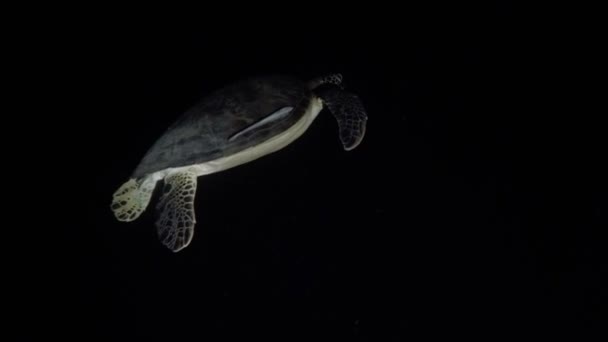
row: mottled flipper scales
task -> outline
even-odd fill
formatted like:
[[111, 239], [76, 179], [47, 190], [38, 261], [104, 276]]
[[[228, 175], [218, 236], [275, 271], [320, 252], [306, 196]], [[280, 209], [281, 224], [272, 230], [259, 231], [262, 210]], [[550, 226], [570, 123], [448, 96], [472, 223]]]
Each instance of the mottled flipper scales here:
[[339, 136], [345, 150], [349, 151], [355, 148], [360, 144], [364, 137], [366, 129], [367, 117], [366, 111], [361, 101], [357, 95], [336, 87], [326, 87], [318, 91], [325, 104], [337, 120], [339, 128]]
[[177, 252], [188, 246], [191, 241], [193, 236], [195, 223], [194, 201], [197, 183], [197, 178], [194, 173], [187, 171], [183, 171], [165, 177], [162, 197], [161, 197], [157, 206], [157, 210], [159, 214], [156, 223], [159, 238], [163, 244], [174, 252]]
[[128, 222], [137, 219], [145, 210], [148, 205], [154, 189], [156, 182], [153, 178], [149, 177], [137, 180], [131, 179], [123, 184], [113, 195], [113, 198], [111, 208], [116, 218], [120, 221]]

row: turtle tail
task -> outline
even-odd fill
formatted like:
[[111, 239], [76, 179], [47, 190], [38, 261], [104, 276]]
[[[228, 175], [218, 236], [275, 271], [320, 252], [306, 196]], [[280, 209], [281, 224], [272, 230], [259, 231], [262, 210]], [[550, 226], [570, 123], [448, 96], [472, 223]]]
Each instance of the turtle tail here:
[[150, 201], [156, 182], [149, 178], [136, 179], [132, 178], [126, 182], [114, 193], [111, 208], [116, 218], [120, 221], [129, 222], [136, 219], [144, 212]]

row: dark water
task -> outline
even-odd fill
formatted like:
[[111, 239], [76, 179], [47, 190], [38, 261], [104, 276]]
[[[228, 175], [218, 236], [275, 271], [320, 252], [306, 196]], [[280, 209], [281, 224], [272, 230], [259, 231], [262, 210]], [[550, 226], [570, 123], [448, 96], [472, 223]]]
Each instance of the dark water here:
[[[583, 140], [572, 138], [572, 126], [527, 100], [543, 91], [538, 83], [543, 64], [531, 57], [529, 47], [520, 42], [513, 8], [505, 1], [479, 8], [443, 13], [449, 21], [429, 14], [429, 19], [359, 13], [336, 21], [329, 15], [311, 23], [311, 29], [293, 28], [279, 16], [278, 25], [252, 26], [233, 34], [220, 34], [213, 25], [123, 25], [91, 37], [99, 53], [92, 67], [90, 117], [82, 117], [82, 124], [97, 127], [90, 135], [90, 151], [84, 158], [95, 167], [89, 178], [95, 182], [88, 203], [87, 220], [71, 238], [79, 257], [76, 266], [78, 299], [70, 307], [67, 332], [110, 339], [137, 338], [152, 340], [241, 340], [245, 339], [390, 341], [447, 336], [502, 336], [584, 329], [600, 322], [604, 244], [599, 227], [605, 215], [596, 178], [598, 174], [592, 133]], [[192, 245], [175, 255], [158, 243], [151, 206], [135, 223], [116, 222], [109, 207], [113, 191], [126, 180], [147, 149], [172, 121], [204, 94], [235, 79], [255, 74], [286, 73], [307, 78], [333, 72], [342, 72], [347, 89], [359, 94], [369, 114], [366, 138], [354, 152], [342, 151], [334, 118], [324, 110], [303, 137], [281, 151], [235, 169], [199, 178], [196, 203], [197, 225]]]

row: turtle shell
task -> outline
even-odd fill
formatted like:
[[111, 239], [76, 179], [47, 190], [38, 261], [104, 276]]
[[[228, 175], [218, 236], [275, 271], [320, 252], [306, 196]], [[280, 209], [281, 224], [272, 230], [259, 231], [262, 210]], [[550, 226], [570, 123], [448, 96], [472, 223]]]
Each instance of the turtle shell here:
[[[147, 152], [134, 172], [133, 177], [138, 178], [161, 170], [198, 164], [228, 156], [261, 143], [287, 129], [298, 121], [304, 114], [312, 98], [312, 94], [305, 83], [295, 78], [280, 76], [272, 76], [242, 80], [218, 90], [207, 96], [187, 111], [174, 123], [165, 132], [152, 146]], [[237, 139], [230, 139], [232, 136], [284, 107], [293, 107], [292, 111], [279, 120], [273, 121], [239, 135]]]

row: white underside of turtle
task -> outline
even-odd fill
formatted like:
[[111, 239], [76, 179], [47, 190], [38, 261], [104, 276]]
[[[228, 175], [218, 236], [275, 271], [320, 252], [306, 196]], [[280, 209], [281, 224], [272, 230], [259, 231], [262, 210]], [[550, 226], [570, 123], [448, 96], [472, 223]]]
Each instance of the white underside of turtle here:
[[264, 156], [282, 149], [296, 140], [307, 130], [323, 108], [323, 103], [319, 98], [314, 97], [309, 107], [301, 119], [288, 129], [281, 133], [258, 145], [249, 148], [232, 155], [196, 165], [182, 167], [169, 169], [157, 172], [150, 176], [154, 179], [159, 180], [171, 174], [188, 170], [194, 173], [197, 177], [222, 171], [247, 163]]

